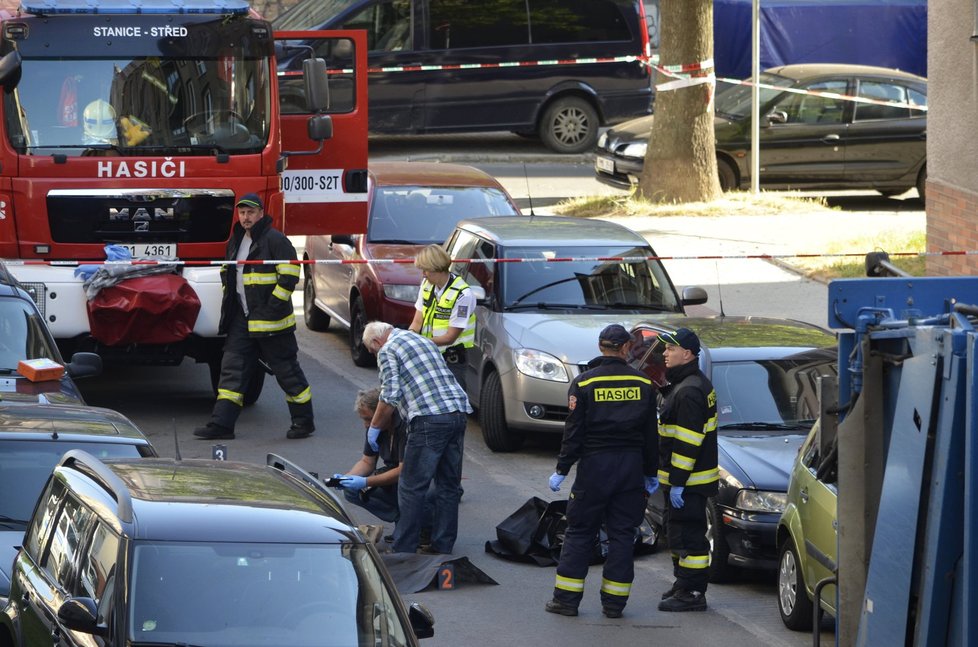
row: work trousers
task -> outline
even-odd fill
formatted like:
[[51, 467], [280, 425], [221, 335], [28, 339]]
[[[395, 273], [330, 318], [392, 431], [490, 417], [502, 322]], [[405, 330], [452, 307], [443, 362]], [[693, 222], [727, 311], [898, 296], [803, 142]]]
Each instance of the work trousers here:
[[464, 435], [467, 418], [465, 413], [455, 412], [445, 414], [417, 416], [410, 421], [405, 453], [398, 483], [398, 500], [400, 515], [394, 533], [393, 551], [412, 553], [419, 547], [420, 532], [424, 522], [426, 494], [433, 480], [435, 485], [431, 542], [431, 549], [441, 553], [451, 553], [458, 534], [458, 507], [461, 490], [460, 485], [462, 466]]
[[263, 370], [258, 364], [257, 359], [263, 360], [269, 367], [286, 397], [293, 425], [304, 427], [314, 427], [314, 420], [310, 388], [297, 359], [298, 347], [294, 332], [261, 337], [251, 337], [248, 332], [247, 321], [239, 301], [235, 298], [227, 320], [228, 330], [222, 358], [218, 397], [212, 412], [211, 423], [233, 430], [242, 409], [245, 389], [251, 382], [254, 371]]
[[707, 497], [694, 493], [684, 492], [683, 496], [684, 504], [683, 508], [677, 509], [672, 507], [669, 496], [669, 487], [664, 492], [668, 541], [672, 554], [676, 587], [690, 591], [697, 591], [705, 593], [709, 582], [710, 551], [706, 533], [707, 529], [706, 508]]
[[646, 503], [641, 451], [611, 451], [586, 455], [578, 462], [577, 473], [568, 502], [566, 516], [568, 523], [557, 569], [554, 599], [576, 608], [582, 599], [585, 579], [591, 561], [601, 525], [605, 525], [608, 538], [608, 555], [604, 565], [600, 594], [602, 607], [621, 610], [626, 605], [634, 577], [634, 548], [636, 528], [641, 524]]
[[[384, 521], [397, 524], [400, 517], [397, 488], [390, 488], [376, 487], [370, 489], [367, 494], [344, 490], [345, 499], [350, 503], [363, 508]], [[425, 496], [422, 528], [431, 528], [436, 490], [433, 481]]]

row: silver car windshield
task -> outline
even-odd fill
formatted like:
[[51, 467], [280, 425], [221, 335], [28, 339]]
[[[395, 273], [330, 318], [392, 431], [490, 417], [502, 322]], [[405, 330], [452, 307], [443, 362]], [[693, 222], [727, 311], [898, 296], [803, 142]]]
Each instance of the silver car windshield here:
[[351, 645], [401, 646], [409, 643], [395, 603], [396, 593], [389, 590], [366, 546], [349, 544], [192, 543], [163, 542], [137, 544], [134, 551], [128, 636], [133, 644], [196, 645], [206, 647], [238, 645], [280, 647], [347, 647]]
[[503, 291], [503, 309], [517, 309], [578, 308], [619, 312], [681, 312], [680, 302], [659, 260], [592, 260], [602, 258], [646, 258], [655, 255], [647, 246], [630, 248], [599, 246], [586, 247], [570, 246], [547, 247], [518, 247], [505, 249], [505, 258], [527, 258], [530, 262], [501, 264]]
[[443, 244], [461, 219], [495, 216], [512, 216], [520, 214], [501, 190], [488, 187], [378, 186], [372, 201], [367, 237], [368, 242], [376, 243], [427, 244]]
[[131, 58], [67, 59], [24, 59], [22, 77], [15, 91], [5, 95], [6, 133], [14, 148], [25, 154], [102, 155], [141, 155], [237, 153], [259, 153], [268, 141], [270, 122], [270, 96], [269, 63], [268, 58], [235, 56], [187, 59], [146, 56]]

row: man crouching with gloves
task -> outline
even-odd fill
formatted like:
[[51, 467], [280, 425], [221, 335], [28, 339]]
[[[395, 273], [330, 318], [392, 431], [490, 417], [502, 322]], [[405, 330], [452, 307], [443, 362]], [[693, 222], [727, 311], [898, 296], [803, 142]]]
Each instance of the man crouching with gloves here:
[[610, 618], [620, 618], [628, 599], [634, 575], [633, 563], [635, 530], [642, 522], [648, 494], [657, 490], [657, 434], [655, 390], [650, 379], [627, 364], [625, 359], [632, 342], [628, 330], [615, 323], [600, 332], [598, 345], [602, 355], [589, 362], [588, 368], [571, 383], [568, 396], [569, 411], [556, 471], [550, 478], [550, 489], [556, 492], [573, 464], [579, 461], [566, 512], [567, 527], [559, 561], [553, 598], [545, 607], [548, 612], [569, 616], [577, 616], [596, 536], [604, 521], [609, 542], [600, 591], [603, 614]]

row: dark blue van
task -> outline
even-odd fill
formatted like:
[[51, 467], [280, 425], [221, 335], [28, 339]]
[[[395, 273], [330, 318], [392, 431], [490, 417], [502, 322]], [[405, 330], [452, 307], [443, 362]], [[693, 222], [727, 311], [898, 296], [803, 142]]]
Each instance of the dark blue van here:
[[[315, 29], [363, 29], [367, 32], [369, 68], [369, 124], [371, 132], [393, 134], [469, 132], [508, 130], [526, 136], [539, 136], [550, 149], [560, 153], [580, 153], [593, 148], [600, 125], [609, 125], [651, 112], [650, 70], [641, 60], [648, 52], [648, 34], [641, 0], [304, 0], [272, 21], [276, 31]], [[332, 61], [344, 58], [339, 52], [316, 52]], [[333, 106], [342, 105], [341, 95]]]

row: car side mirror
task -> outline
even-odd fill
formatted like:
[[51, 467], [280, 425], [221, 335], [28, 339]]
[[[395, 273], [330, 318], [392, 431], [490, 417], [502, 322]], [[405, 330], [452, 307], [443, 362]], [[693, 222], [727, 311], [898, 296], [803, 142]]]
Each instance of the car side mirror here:
[[693, 305], [698, 305], [706, 303], [708, 299], [708, 294], [704, 289], [698, 286], [684, 287], [682, 293], [682, 302], [684, 306]]
[[71, 360], [66, 366], [66, 370], [69, 376], [73, 379], [98, 376], [102, 373], [103, 365], [101, 358], [98, 354], [89, 352], [79, 352], [72, 355]]
[[766, 115], [762, 123], [766, 126], [770, 126], [773, 124], [785, 124], [788, 120], [787, 112], [775, 110]]
[[68, 629], [94, 635], [102, 635], [106, 634], [106, 628], [98, 625], [97, 618], [97, 604], [93, 599], [86, 597], [77, 597], [66, 600], [59, 608], [57, 614], [59, 620]]
[[420, 639], [429, 638], [434, 636], [434, 629], [433, 631], [434, 619], [433, 614], [424, 605], [415, 602], [410, 605], [409, 610], [409, 620], [413, 631], [416, 637]]

